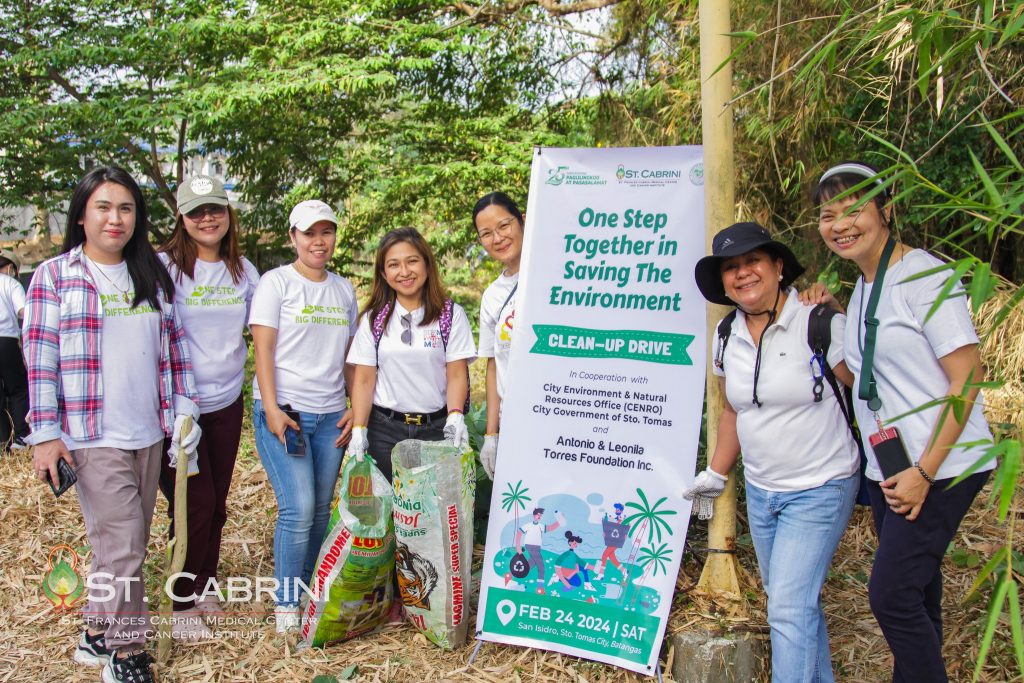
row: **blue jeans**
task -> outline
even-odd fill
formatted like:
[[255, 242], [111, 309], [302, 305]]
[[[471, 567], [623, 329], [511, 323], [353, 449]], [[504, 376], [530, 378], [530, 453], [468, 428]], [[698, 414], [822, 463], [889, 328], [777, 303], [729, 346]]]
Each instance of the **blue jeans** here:
[[284, 444], [268, 429], [262, 402], [257, 400], [252, 407], [257, 450], [277, 499], [278, 511], [274, 540], [274, 573], [278, 586], [275, 597], [278, 605], [297, 605], [301, 593], [296, 584], [297, 580], [309, 584], [327, 527], [344, 449], [334, 445], [341, 431], [336, 425], [344, 411], [321, 414], [300, 412], [300, 424], [306, 444], [306, 456], [293, 456], [286, 453]]
[[834, 682], [825, 616], [821, 604], [821, 593], [832, 558], [852, 513], [859, 484], [859, 474], [849, 478], [832, 480], [819, 487], [796, 492], [771, 492], [746, 483], [748, 518], [764, 587], [768, 597], [768, 620], [771, 631], [773, 683], [830, 683]]

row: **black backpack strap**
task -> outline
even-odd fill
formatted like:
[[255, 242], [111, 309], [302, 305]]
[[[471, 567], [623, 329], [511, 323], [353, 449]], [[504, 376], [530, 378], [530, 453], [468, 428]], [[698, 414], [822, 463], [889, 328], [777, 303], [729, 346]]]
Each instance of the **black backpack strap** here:
[[[814, 378], [814, 400], [819, 403], [822, 399], [823, 382], [827, 382], [832, 389], [847, 424], [856, 443], [860, 446], [860, 435], [855, 423], [853, 405], [852, 390], [839, 382], [827, 360], [827, 355], [831, 341], [831, 322], [838, 311], [826, 304], [818, 304], [812, 310], [808, 319], [807, 341], [812, 353], [811, 365]], [[816, 367], [819, 372], [814, 372]]]
[[724, 370], [724, 355], [731, 333], [733, 324], [736, 318], [736, 309], [732, 309], [726, 316], [722, 318], [717, 327], [717, 332], [719, 340], [719, 348], [714, 360], [714, 366], [720, 370]]

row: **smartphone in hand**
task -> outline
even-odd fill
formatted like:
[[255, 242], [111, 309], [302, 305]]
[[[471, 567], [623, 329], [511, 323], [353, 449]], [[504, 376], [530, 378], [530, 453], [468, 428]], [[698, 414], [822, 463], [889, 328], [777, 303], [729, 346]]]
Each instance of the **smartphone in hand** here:
[[284, 413], [299, 426], [298, 430], [288, 426], [285, 431], [285, 447], [287, 455], [298, 456], [304, 456], [306, 453], [306, 444], [301, 429], [301, 424], [299, 412], [293, 409], [289, 404], [279, 406]]

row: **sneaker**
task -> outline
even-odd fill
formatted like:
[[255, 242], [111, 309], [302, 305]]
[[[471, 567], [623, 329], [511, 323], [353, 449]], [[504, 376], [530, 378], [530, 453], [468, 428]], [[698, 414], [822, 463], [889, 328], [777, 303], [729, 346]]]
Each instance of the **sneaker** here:
[[274, 612], [274, 617], [276, 624], [276, 632], [282, 634], [294, 631], [298, 631], [301, 625], [301, 620], [299, 611], [297, 605], [276, 605]]
[[171, 635], [177, 640], [192, 642], [213, 638], [215, 633], [205, 624], [203, 612], [194, 607], [174, 613], [171, 620]]
[[147, 652], [142, 651], [132, 655], [111, 656], [103, 670], [101, 678], [102, 683], [155, 683], [151, 667], [154, 660]]
[[597, 590], [593, 585], [591, 582], [585, 582], [584, 586], [585, 590], [589, 591], [594, 592]]
[[73, 660], [77, 663], [93, 666], [100, 666], [106, 664], [114, 653], [106, 646], [104, 634], [90, 635], [86, 629], [82, 634], [73, 656]]
[[24, 441], [22, 437], [15, 437], [10, 444], [10, 448], [12, 452], [22, 450], [29, 449], [32, 447]]

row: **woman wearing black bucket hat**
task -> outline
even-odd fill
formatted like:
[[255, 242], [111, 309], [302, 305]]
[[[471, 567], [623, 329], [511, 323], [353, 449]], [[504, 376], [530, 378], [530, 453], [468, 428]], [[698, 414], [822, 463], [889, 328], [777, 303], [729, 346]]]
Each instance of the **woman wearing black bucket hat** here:
[[821, 390], [820, 379], [825, 361], [844, 382], [851, 379], [844, 365], [842, 342], [845, 318], [837, 314], [831, 320], [831, 342], [825, 359], [812, 353], [807, 340], [812, 308], [801, 303], [791, 284], [804, 270], [788, 247], [773, 239], [762, 226], [750, 222], [734, 224], [714, 237], [712, 255], [698, 261], [694, 274], [701, 293], [712, 303], [737, 306], [730, 322], [720, 326], [714, 373], [720, 377], [727, 400], [718, 427], [717, 444], [707, 467], [684, 492], [701, 518], [707, 518], [742, 448], [744, 458], [748, 519], [766, 595], [772, 646], [772, 682], [834, 682], [826, 626], [820, 595], [830, 562], [851, 514], [859, 484], [859, 453], [834, 392]]

